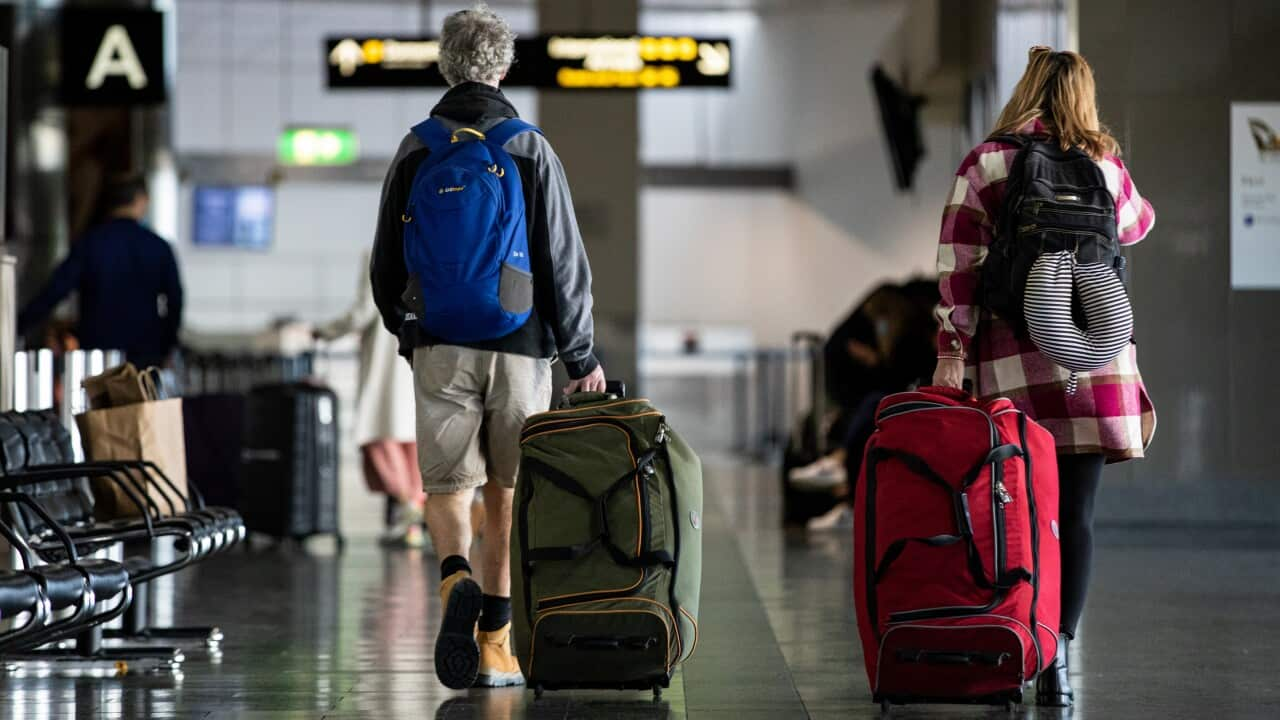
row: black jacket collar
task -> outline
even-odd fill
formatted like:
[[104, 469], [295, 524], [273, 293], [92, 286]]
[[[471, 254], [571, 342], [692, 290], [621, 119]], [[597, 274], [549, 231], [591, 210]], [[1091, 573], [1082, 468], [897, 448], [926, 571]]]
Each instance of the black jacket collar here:
[[462, 123], [473, 125], [484, 125], [485, 121], [518, 117], [517, 111], [500, 89], [480, 83], [465, 82], [452, 87], [430, 113], [434, 116], [441, 116]]

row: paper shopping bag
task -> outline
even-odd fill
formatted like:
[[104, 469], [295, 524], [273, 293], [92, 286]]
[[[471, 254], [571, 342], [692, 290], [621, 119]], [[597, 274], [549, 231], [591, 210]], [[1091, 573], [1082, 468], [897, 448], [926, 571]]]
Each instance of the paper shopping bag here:
[[[88, 411], [76, 416], [86, 456], [90, 461], [147, 460], [158, 466], [172, 483], [174, 490], [157, 477], [146, 483], [136, 472], [139, 482], [132, 483], [137, 490], [146, 489], [146, 495], [164, 516], [184, 511], [183, 501], [187, 494], [187, 476], [181, 399], [175, 399], [142, 402]], [[94, 478], [93, 483], [96, 506], [95, 515], [101, 520], [138, 517], [142, 512], [118, 482], [108, 478]]]

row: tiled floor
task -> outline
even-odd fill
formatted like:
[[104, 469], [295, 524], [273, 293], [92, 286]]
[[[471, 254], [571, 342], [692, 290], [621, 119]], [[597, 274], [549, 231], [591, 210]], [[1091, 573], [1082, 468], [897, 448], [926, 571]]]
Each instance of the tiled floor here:
[[[483, 718], [850, 718], [879, 716], [869, 700], [851, 608], [849, 535], [841, 531], [806, 538], [784, 534], [776, 526], [776, 495], [770, 470], [710, 461], [701, 646], [659, 703], [647, 693], [550, 693], [540, 702], [521, 689], [456, 693], [443, 690], [431, 675], [430, 647], [438, 612], [436, 559], [429, 554], [381, 551], [369, 542], [354, 542], [343, 556], [272, 550], [219, 557], [177, 579], [174, 602], [177, 622], [218, 623], [228, 635], [219, 659], [193, 647], [181, 675], [135, 673], [105, 678], [11, 677], [0, 679], [0, 718]], [[1277, 718], [1280, 710], [1280, 536], [1264, 531], [1167, 528], [1156, 530], [1102, 530], [1094, 593], [1079, 643], [1076, 718]], [[965, 718], [1008, 717], [979, 707], [896, 708], [893, 717]], [[1070, 714], [1024, 706], [1014, 716], [1060, 718]]]

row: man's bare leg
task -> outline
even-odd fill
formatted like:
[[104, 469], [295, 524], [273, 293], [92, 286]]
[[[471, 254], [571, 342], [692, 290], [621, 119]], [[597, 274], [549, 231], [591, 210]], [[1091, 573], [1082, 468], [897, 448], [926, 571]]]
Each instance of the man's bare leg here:
[[480, 667], [476, 685], [480, 687], [496, 687], [520, 684], [524, 681], [510, 647], [511, 607], [511, 580], [509, 542], [512, 522], [513, 490], [504, 488], [501, 483], [490, 480], [482, 490], [486, 520], [485, 534], [481, 542], [481, 554], [485, 587], [482, 613], [478, 624], [481, 653]]
[[467, 689], [474, 685], [479, 671], [480, 651], [475, 638], [476, 625], [483, 606], [483, 593], [479, 584], [472, 578], [467, 560], [471, 543], [470, 508], [474, 493], [469, 489], [457, 492], [430, 494], [426, 501], [425, 512], [429, 532], [438, 555], [442, 560], [442, 582], [440, 591], [443, 608], [441, 629], [436, 641], [434, 657], [437, 675], [442, 683], [452, 689]]
[[488, 594], [503, 597], [510, 597], [511, 590], [509, 540], [511, 529], [514, 491], [494, 482], [489, 482], [482, 488], [482, 496], [484, 501], [486, 522], [485, 534], [482, 544], [483, 580], [485, 589]]
[[439, 493], [429, 495], [425, 501], [424, 510], [429, 532], [438, 555], [442, 559], [452, 556], [469, 557], [472, 538], [471, 519], [471, 505], [474, 491], [470, 489], [448, 494]]

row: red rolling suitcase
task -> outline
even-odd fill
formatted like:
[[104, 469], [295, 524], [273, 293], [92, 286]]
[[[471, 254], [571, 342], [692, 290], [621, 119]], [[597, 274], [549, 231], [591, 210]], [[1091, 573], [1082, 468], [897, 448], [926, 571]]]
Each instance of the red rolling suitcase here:
[[945, 702], [1006, 704], [1021, 702], [1023, 686], [1049, 665], [1055, 657], [1060, 608], [1060, 563], [1058, 539], [1058, 483], [1054, 441], [1050, 434], [1004, 399], [981, 402], [960, 391], [932, 387], [888, 396], [877, 409], [877, 429], [868, 443], [855, 498], [855, 598], [867, 672], [874, 700], [880, 703]]

